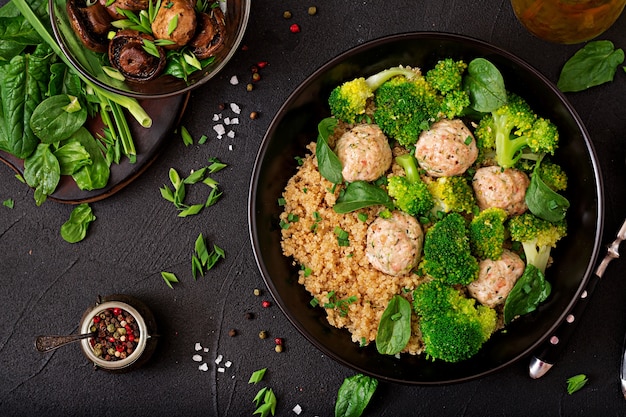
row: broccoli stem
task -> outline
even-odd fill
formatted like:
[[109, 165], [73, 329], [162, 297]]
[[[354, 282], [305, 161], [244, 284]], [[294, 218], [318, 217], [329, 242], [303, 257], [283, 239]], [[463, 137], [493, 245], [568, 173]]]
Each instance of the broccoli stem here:
[[419, 75], [417, 71], [408, 67], [393, 67], [370, 76], [365, 81], [371, 91], [375, 91], [379, 87], [385, 82], [390, 79], [396, 76], [403, 76], [409, 79], [413, 79]]
[[404, 170], [407, 178], [410, 183], [415, 183], [420, 181], [420, 176], [416, 160], [414, 156], [410, 154], [404, 154], [395, 158], [396, 163], [398, 163]]

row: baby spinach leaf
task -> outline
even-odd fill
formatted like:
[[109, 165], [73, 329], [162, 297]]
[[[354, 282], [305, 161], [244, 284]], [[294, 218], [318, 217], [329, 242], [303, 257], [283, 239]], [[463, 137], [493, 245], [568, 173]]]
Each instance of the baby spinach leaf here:
[[582, 48], [575, 53], [564, 65], [562, 69], [556, 86], [563, 92], [575, 92], [584, 90], [588, 88], [612, 81], [618, 66], [624, 62], [625, 57], [623, 49], [615, 49], [613, 43], [607, 40], [590, 41]]
[[335, 212], [342, 214], [348, 213], [362, 208], [377, 205], [383, 205], [392, 210], [394, 206], [393, 200], [389, 196], [386, 191], [368, 182], [359, 180], [348, 184], [343, 194], [338, 198], [334, 208]]
[[467, 73], [464, 77], [464, 88], [468, 91], [470, 98], [470, 107], [474, 110], [480, 112], [490, 112], [507, 103], [506, 90], [503, 77], [495, 65], [486, 59], [482, 58], [475, 58], [468, 65]]
[[59, 162], [61, 175], [72, 175], [81, 168], [92, 163], [89, 152], [77, 141], [68, 141], [54, 151], [53, 153]]
[[36, 205], [39, 206], [44, 203], [48, 195], [53, 193], [57, 186], [60, 179], [60, 166], [58, 161], [50, 149], [50, 144], [39, 144], [34, 153], [24, 160], [24, 178], [29, 186], [35, 188], [34, 195]]
[[0, 59], [8, 61], [13, 57], [23, 52], [27, 45], [36, 45], [42, 42], [41, 38], [28, 22], [20, 15], [12, 17], [4, 16], [0, 16]]
[[540, 303], [547, 299], [551, 292], [551, 286], [549, 282], [545, 280], [544, 274], [537, 268], [529, 263], [522, 275], [517, 281], [506, 299], [504, 307], [504, 318], [505, 324], [510, 323], [515, 317], [530, 313], [535, 310]]
[[335, 184], [343, 183], [342, 165], [339, 159], [330, 147], [327, 140], [328, 138], [333, 132], [337, 124], [337, 120], [333, 118], [324, 118], [318, 125], [318, 135], [316, 147], [316, 156], [318, 163], [318, 167], [321, 175], [329, 181]]
[[335, 406], [335, 417], [360, 417], [368, 404], [378, 385], [378, 380], [362, 374], [357, 374], [353, 376], [345, 378], [339, 389]]
[[390, 355], [394, 355], [400, 352], [407, 344], [409, 340], [411, 332], [411, 306], [408, 300], [399, 295], [395, 295], [389, 302], [380, 320], [377, 332], [376, 341], [376, 346], [379, 353]]
[[42, 101], [48, 86], [50, 61], [53, 55], [48, 47], [40, 44], [33, 53], [28, 55], [17, 55], [7, 64], [0, 67], [0, 92], [4, 131], [7, 136], [0, 140], [0, 148], [22, 159], [28, 157], [35, 149], [39, 141], [35, 136], [30, 127], [30, 118], [37, 105]]
[[70, 243], [77, 243], [85, 238], [89, 224], [95, 220], [96, 218], [91, 208], [86, 202], [75, 207], [71, 213], [69, 219], [61, 226], [60, 233], [64, 240]]
[[47, 98], [39, 103], [33, 112], [30, 121], [30, 125], [33, 132], [43, 143], [55, 143], [67, 138], [77, 131], [85, 122], [87, 118], [87, 110], [81, 106], [77, 97], [64, 94], [60, 94]]
[[89, 131], [85, 127], [81, 127], [78, 131], [71, 136], [67, 141], [77, 141], [90, 155], [91, 164], [86, 165], [74, 172], [72, 176], [80, 190], [91, 190], [103, 188], [107, 185], [110, 175], [110, 168], [95, 139]]
[[525, 196], [525, 201], [531, 213], [538, 217], [551, 222], [557, 222], [564, 219], [570, 204], [566, 198], [550, 188], [541, 178], [539, 174], [540, 172], [539, 167], [541, 159], [536, 164], [528, 187]]

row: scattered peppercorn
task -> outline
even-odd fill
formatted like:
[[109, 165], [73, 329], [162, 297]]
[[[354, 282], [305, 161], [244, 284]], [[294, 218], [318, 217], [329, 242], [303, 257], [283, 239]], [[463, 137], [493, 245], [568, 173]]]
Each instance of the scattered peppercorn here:
[[246, 90], [249, 92], [253, 90], [254, 88], [253, 84], [252, 83], [248, 83], [246, 86]]
[[230, 329], [228, 333], [229, 336], [232, 337], [236, 336], [237, 334], [237, 333], [236, 329]]
[[248, 312], [245, 313], [245, 318], [248, 320], [250, 320], [254, 319], [254, 313]]
[[259, 338], [262, 339], [266, 339], [267, 337], [267, 332], [265, 331], [260, 331], [259, 334]]
[[257, 72], [256, 72], [252, 74], [252, 81], [254, 82], [258, 82], [261, 78], [260, 74]]
[[262, 69], [266, 67], [268, 63], [266, 62], [268, 61], [260, 61], [256, 64], [259, 69]]
[[317, 8], [314, 6], [310, 6], [308, 9], [308, 14], [312, 16], [316, 14], [317, 12]]
[[218, 109], [221, 111], [225, 109], [226, 107], [225, 103], [221, 103], [218, 105]]
[[283, 17], [286, 19], [290, 19], [292, 16], [291, 12], [289, 11], [284, 11], [283, 13]]
[[254, 111], [250, 113], [250, 119], [254, 120], [258, 118], [258, 112]]
[[283, 351], [283, 349], [282, 345], [276, 345], [275, 347], [275, 351], [279, 353]]
[[290, 32], [293, 33], [298, 33], [300, 32], [300, 28], [298, 24], [292, 24], [290, 27]]
[[278, 338], [278, 337], [274, 339], [275, 344], [278, 345], [282, 345], [283, 343], [283, 342], [282, 338]]
[[271, 306], [271, 302], [266, 300], [265, 299], [262, 303], [262, 307], [265, 308], [267, 308]]
[[255, 288], [254, 291], [253, 290], [255, 296], [257, 296], [261, 295], [261, 291], [257, 288]]

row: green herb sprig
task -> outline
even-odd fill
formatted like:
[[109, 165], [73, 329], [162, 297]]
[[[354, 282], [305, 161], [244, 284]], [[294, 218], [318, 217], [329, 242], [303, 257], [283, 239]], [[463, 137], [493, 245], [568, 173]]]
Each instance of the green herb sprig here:
[[567, 391], [569, 395], [573, 394], [582, 388], [587, 384], [588, 380], [587, 376], [584, 374], [578, 374], [567, 379]]

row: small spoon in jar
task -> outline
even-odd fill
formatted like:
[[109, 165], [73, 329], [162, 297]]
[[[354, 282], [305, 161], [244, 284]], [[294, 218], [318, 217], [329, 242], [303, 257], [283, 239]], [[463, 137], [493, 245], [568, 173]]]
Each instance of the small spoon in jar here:
[[95, 332], [83, 334], [75, 334], [62, 336], [60, 335], [38, 336], [35, 341], [35, 348], [40, 352], [48, 352], [70, 343], [78, 341], [82, 339], [94, 336]]

